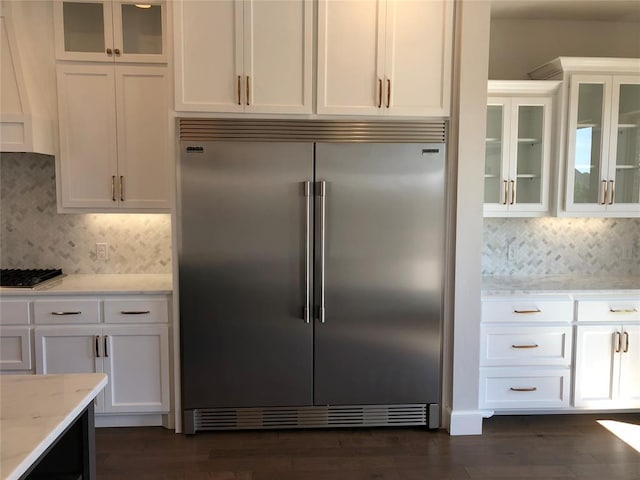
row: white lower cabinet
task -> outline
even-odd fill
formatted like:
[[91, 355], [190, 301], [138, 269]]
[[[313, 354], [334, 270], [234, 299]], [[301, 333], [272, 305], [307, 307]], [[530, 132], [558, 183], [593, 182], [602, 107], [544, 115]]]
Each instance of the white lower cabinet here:
[[28, 327], [16, 326], [4, 326], [0, 328], [0, 371], [10, 371], [14, 372], [31, 370], [32, 366], [31, 335], [32, 329]]
[[569, 296], [535, 295], [515, 296], [490, 296], [483, 298], [480, 352], [479, 407], [485, 409], [507, 411], [511, 410], [562, 409], [569, 408], [570, 402], [573, 334], [572, 336], [573, 302]]
[[615, 324], [611, 325], [577, 325], [575, 398], [574, 403], [575, 407], [598, 408], [640, 408], [640, 325]]
[[77, 326], [62, 325], [35, 327], [36, 374], [105, 372], [110, 380], [103, 393], [98, 396], [96, 413], [169, 412], [169, 354], [168, 327], [163, 325], [125, 326]]

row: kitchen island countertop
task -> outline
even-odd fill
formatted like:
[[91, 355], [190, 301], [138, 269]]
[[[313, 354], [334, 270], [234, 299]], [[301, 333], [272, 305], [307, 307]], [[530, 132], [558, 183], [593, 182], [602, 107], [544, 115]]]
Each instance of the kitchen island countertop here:
[[171, 274], [72, 274], [54, 279], [34, 288], [12, 288], [4, 287], [0, 288], [0, 295], [22, 295], [31, 296], [44, 294], [49, 295], [85, 295], [108, 294], [171, 294], [173, 287]]
[[482, 278], [482, 292], [483, 296], [494, 295], [535, 294], [571, 294], [575, 295], [586, 294], [599, 294], [608, 295], [613, 294], [640, 295], [640, 276], [561, 275], [542, 275], [538, 276], [487, 276]]

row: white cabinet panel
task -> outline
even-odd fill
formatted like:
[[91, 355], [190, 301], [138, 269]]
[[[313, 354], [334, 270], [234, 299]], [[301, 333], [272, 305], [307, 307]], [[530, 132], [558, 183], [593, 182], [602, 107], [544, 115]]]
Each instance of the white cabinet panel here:
[[573, 320], [573, 301], [567, 296], [538, 296], [531, 295], [527, 296], [491, 297], [484, 298], [482, 302], [482, 323], [509, 322], [519, 324], [531, 322], [561, 322], [568, 323]]
[[124, 326], [104, 328], [105, 353], [104, 358], [104, 371], [110, 377], [110, 386], [105, 391], [105, 412], [165, 412], [169, 410], [169, 355], [167, 326], [153, 326], [135, 327]]
[[37, 300], [33, 302], [35, 324], [63, 324], [67, 323], [75, 325], [100, 322], [100, 302], [96, 299], [89, 299], [67, 298], [62, 297], [57, 299]]
[[101, 328], [97, 326], [49, 326], [35, 328], [36, 373], [41, 374], [86, 373], [102, 372], [101, 358], [102, 354], [102, 347], [100, 343]]
[[483, 326], [481, 330], [481, 365], [494, 365], [498, 366], [519, 365], [571, 365], [572, 327], [547, 327]]
[[620, 369], [620, 397], [621, 401], [629, 403], [638, 407], [640, 406], [640, 326], [634, 325], [624, 325], [621, 330], [622, 336], [622, 342]]
[[31, 335], [31, 328], [27, 327], [7, 327], [3, 326], [0, 330], [0, 371], [12, 371], [31, 370], [32, 366]]
[[0, 298], [0, 325], [25, 325], [29, 324], [30, 318], [29, 301], [23, 300], [17, 300], [2, 298]]
[[578, 314], [578, 318], [580, 322], [586, 321], [591, 322], [612, 322], [617, 323], [631, 321], [640, 321], [640, 298], [634, 297], [620, 297], [604, 300], [589, 300], [579, 301], [577, 306]]
[[619, 387], [620, 355], [616, 353], [618, 334], [618, 326], [577, 326], [576, 349], [576, 369], [574, 406], [579, 407], [588, 407], [605, 406], [610, 403], [616, 398]]
[[161, 296], [156, 298], [127, 298], [119, 297], [106, 299], [104, 302], [104, 319], [105, 323], [122, 323], [126, 324], [139, 323], [167, 323], [169, 305], [165, 296]]

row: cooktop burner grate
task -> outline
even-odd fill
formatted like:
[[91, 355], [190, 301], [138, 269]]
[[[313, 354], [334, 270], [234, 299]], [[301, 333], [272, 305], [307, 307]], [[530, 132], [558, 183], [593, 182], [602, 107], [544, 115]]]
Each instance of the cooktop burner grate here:
[[0, 269], [0, 286], [5, 287], [23, 287], [30, 288], [38, 285], [46, 281], [62, 275], [62, 269]]

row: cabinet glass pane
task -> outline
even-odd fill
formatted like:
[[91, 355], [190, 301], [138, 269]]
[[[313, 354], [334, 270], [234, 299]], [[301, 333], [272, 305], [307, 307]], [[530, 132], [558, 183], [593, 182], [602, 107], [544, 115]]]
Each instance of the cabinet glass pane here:
[[575, 151], [575, 156], [573, 160], [574, 170], [574, 203], [598, 203], [600, 189], [601, 171], [601, 160], [600, 156], [601, 152], [603, 96], [604, 85], [600, 84], [580, 84], [578, 96], [577, 128], [574, 133]]
[[125, 54], [162, 54], [162, 22], [161, 5], [139, 4], [126, 4], [121, 6], [122, 10], [123, 52]]
[[70, 52], [105, 52], [105, 40], [103, 6], [101, 3], [87, 3], [63, 2], [64, 41], [65, 45], [65, 51]]
[[541, 182], [543, 157], [544, 106], [518, 106], [517, 168], [516, 203], [541, 203]]
[[619, 102], [615, 183], [615, 203], [640, 203], [640, 85], [621, 85]]
[[485, 174], [484, 203], [501, 203], [501, 192], [502, 176], [501, 168], [502, 164], [503, 122], [503, 105], [489, 105], [487, 108], [487, 120], [485, 158]]

